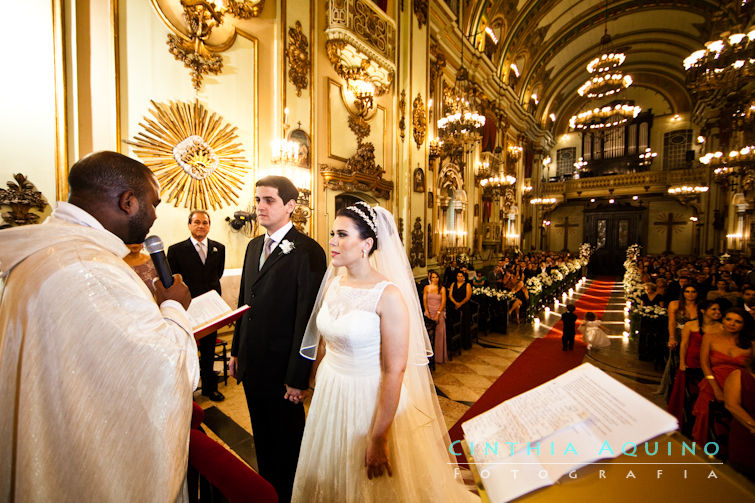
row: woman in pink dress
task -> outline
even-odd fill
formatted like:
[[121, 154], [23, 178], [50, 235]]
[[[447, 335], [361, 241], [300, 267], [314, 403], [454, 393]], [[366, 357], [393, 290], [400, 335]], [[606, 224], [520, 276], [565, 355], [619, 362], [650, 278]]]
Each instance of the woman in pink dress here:
[[448, 360], [446, 340], [445, 319], [446, 293], [445, 287], [441, 286], [437, 272], [431, 271], [429, 279], [431, 283], [424, 288], [423, 296], [424, 316], [429, 319], [435, 321], [434, 352], [435, 363], [440, 363]]
[[695, 423], [692, 434], [694, 440], [703, 446], [708, 441], [709, 417], [709, 408], [712, 401], [724, 402], [723, 390], [725, 381], [732, 371], [744, 368], [747, 358], [753, 357], [753, 319], [743, 308], [731, 308], [723, 315], [723, 332], [707, 334], [703, 339], [700, 352], [700, 363], [703, 370], [704, 378], [700, 384], [698, 397], [693, 409]]

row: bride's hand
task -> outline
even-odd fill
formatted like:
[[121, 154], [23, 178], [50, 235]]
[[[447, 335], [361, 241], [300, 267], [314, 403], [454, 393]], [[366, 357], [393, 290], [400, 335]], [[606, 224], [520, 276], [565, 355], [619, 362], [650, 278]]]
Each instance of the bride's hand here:
[[392, 470], [388, 456], [387, 439], [371, 438], [368, 444], [365, 459], [365, 465], [367, 468], [367, 472], [368, 478], [379, 477], [383, 475], [383, 467], [387, 471], [388, 476], [392, 476]]

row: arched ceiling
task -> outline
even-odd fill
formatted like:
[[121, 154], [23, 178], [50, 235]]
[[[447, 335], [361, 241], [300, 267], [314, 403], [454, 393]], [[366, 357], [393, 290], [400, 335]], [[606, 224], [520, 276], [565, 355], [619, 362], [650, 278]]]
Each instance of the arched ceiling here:
[[536, 92], [539, 99], [533, 110], [537, 120], [550, 127], [549, 114], [556, 114], [554, 133], [559, 134], [566, 130], [570, 116], [582, 110], [603, 104], [579, 97], [577, 90], [590, 76], [585, 67], [601, 50], [600, 40], [606, 28], [612, 40], [609, 49], [624, 52], [626, 59], [620, 70], [632, 76], [634, 83], [630, 88], [611, 99], [626, 98], [645, 108], [653, 108], [655, 114], [690, 111], [691, 101], [684, 84], [685, 76], [682, 60], [694, 51], [702, 48], [710, 33], [714, 15], [721, 10], [720, 0], [472, 0], [463, 15], [462, 23], [468, 37], [488, 25], [496, 29], [499, 40], [491, 59], [504, 82], [508, 82], [511, 63], [516, 61], [520, 74], [512, 89], [523, 104], [527, 104], [532, 93]]

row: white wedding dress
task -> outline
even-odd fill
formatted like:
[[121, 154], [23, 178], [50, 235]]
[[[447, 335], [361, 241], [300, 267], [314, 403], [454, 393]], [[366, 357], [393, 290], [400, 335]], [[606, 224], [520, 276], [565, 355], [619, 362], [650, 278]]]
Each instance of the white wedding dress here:
[[[384, 281], [367, 290], [340, 285], [341, 277], [336, 277], [327, 291], [316, 319], [317, 327], [326, 344], [326, 351], [316, 374], [316, 387], [309, 410], [298, 462], [292, 502], [381, 502], [449, 502], [480, 501], [477, 496], [466, 490], [459, 475], [455, 476], [455, 465], [449, 463], [449, 455], [439, 429], [445, 427], [434, 414], [427, 415], [409, 401], [403, 387], [400, 402], [389, 433], [388, 448], [393, 475], [368, 479], [365, 458], [368, 436], [376, 407], [381, 376], [380, 355], [380, 319], [375, 309], [388, 282]], [[431, 380], [426, 364], [423, 369]]]

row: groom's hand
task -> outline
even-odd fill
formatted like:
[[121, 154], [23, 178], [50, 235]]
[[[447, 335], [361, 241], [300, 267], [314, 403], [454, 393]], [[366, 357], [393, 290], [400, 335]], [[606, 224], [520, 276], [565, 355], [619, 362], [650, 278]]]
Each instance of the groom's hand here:
[[284, 398], [290, 401], [295, 404], [302, 403], [305, 397], [305, 390], [295, 388], [285, 385], [286, 389], [286, 394], [285, 392]]
[[229, 374], [232, 378], [236, 378], [237, 374], [237, 357], [230, 357], [229, 366]]

